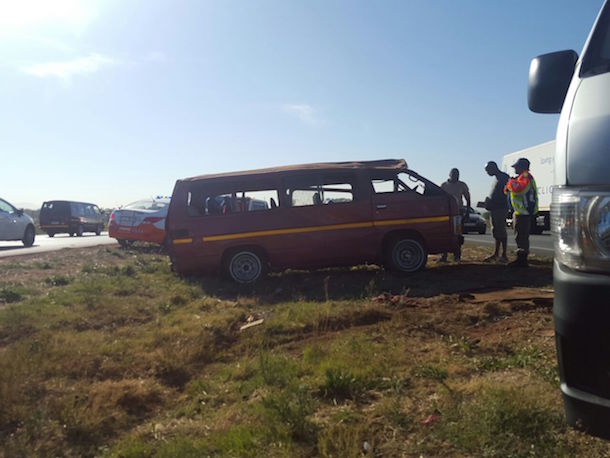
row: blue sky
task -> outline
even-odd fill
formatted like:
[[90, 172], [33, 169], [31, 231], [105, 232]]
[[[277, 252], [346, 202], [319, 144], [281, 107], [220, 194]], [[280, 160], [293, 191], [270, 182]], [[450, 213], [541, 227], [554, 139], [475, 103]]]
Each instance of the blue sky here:
[[306, 162], [405, 158], [411, 168], [440, 184], [453, 166], [459, 168], [476, 201], [483, 198], [491, 184], [482, 167], [487, 160], [500, 160], [502, 155], [553, 139], [558, 116], [535, 115], [527, 110], [526, 89], [530, 58], [542, 53], [571, 48], [580, 52], [602, 0], [512, 0], [289, 1], [285, 0], [152, 1], [0, 0], [0, 196], [21, 206], [39, 207], [43, 200], [58, 198], [91, 201], [110, 207], [154, 195], [171, 193], [176, 179], [200, 174]]

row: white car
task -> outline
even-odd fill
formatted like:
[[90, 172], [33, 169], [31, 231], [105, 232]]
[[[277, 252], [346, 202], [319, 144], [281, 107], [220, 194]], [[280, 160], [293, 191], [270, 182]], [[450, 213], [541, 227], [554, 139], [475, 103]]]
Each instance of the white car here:
[[0, 198], [0, 241], [22, 241], [25, 247], [29, 247], [33, 245], [35, 238], [35, 228], [33, 219], [21, 210], [16, 208], [8, 202]]

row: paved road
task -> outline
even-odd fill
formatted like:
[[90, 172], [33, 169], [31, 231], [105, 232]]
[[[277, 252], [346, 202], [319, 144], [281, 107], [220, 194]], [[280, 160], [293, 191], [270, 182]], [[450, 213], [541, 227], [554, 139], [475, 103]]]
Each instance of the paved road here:
[[[530, 252], [544, 256], [553, 256], [553, 239], [549, 232], [541, 235], [530, 235]], [[466, 244], [473, 244], [493, 247], [495, 246], [495, 242], [491, 234], [480, 235], [478, 234], [469, 234], [465, 236]], [[514, 240], [514, 236], [509, 229], [508, 246], [509, 251], [516, 249], [516, 245]]]
[[[50, 239], [47, 235], [37, 235], [34, 246], [26, 249], [21, 242], [0, 242], [0, 258], [4, 257], [34, 254], [59, 250], [65, 248], [80, 248], [93, 246], [115, 244], [117, 240], [109, 238], [107, 232], [103, 232], [101, 236], [96, 236], [92, 234], [86, 234], [82, 237], [71, 237], [66, 234], [59, 234]], [[550, 234], [530, 235], [530, 252], [545, 256], [553, 256], [553, 242]], [[472, 244], [493, 247], [495, 243], [491, 235], [465, 234], [466, 244]], [[509, 234], [508, 243], [509, 251], [516, 248], [513, 235]]]
[[81, 237], [71, 237], [66, 234], [58, 234], [51, 238], [46, 235], [37, 235], [33, 246], [29, 248], [25, 248], [21, 242], [0, 242], [0, 258], [4, 257], [26, 255], [35, 254], [59, 250], [65, 248], [79, 248], [103, 245], [115, 244], [117, 240], [109, 238], [107, 232], [103, 232], [100, 236], [86, 233]]

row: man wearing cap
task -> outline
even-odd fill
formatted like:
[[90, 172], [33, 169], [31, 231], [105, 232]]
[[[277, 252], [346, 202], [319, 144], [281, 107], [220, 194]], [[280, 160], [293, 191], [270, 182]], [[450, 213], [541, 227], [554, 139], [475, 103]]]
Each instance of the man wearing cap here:
[[[497, 163], [493, 161], [489, 161], [485, 166], [485, 170], [489, 176], [493, 176], [494, 178], [490, 194], [485, 200], [484, 208], [490, 212], [492, 227], [492, 234], [495, 240], [495, 250], [493, 254], [485, 259], [484, 262], [495, 262], [506, 263], [508, 262], [506, 254], [507, 245], [506, 217], [508, 210], [508, 204], [507, 199], [504, 193], [504, 189], [509, 179], [509, 175], [499, 170]], [[502, 251], [499, 257], [500, 247]]]
[[529, 253], [529, 237], [532, 219], [538, 213], [538, 202], [537, 187], [534, 178], [529, 171], [530, 163], [528, 159], [524, 158], [519, 158], [512, 166], [518, 176], [509, 180], [504, 191], [508, 196], [513, 209], [513, 223], [517, 248], [517, 259], [509, 264], [511, 267], [528, 267], [527, 257]]

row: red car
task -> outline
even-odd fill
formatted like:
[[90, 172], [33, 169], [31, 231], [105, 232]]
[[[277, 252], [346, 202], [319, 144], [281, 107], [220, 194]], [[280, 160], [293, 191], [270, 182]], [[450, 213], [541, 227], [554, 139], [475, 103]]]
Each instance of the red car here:
[[122, 247], [126, 247], [130, 245], [135, 241], [142, 241], [163, 244], [165, 241], [165, 222], [170, 202], [170, 198], [166, 197], [159, 197], [155, 199], [142, 200], [131, 203], [112, 212], [110, 216], [109, 225], [109, 236], [116, 239]]

